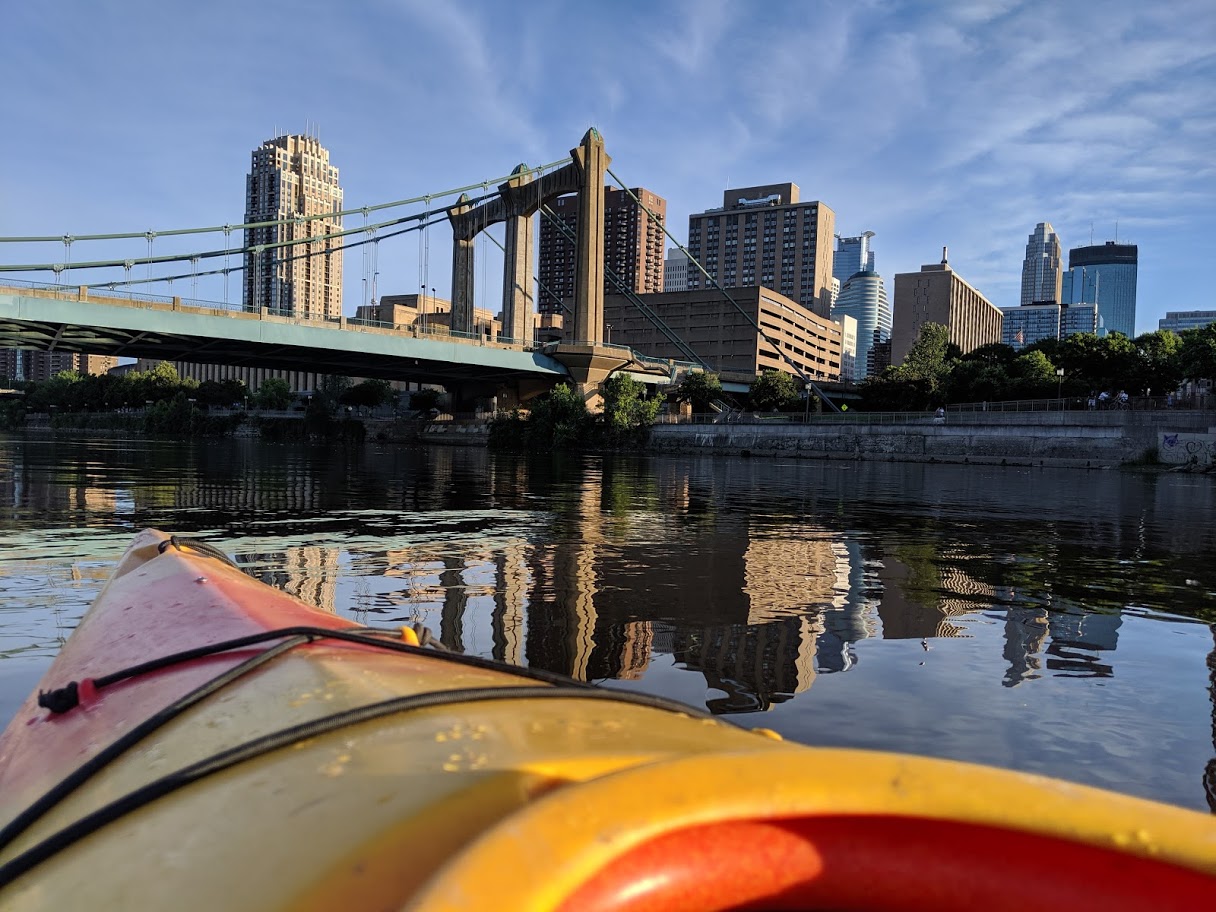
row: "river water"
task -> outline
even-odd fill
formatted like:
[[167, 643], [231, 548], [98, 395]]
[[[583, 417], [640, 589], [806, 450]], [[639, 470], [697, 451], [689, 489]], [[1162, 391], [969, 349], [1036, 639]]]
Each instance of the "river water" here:
[[566, 673], [609, 686], [661, 693], [805, 743], [898, 750], [1033, 771], [1207, 810], [1204, 776], [1215, 777], [1216, 479], [1183, 475], [939, 465], [693, 458], [506, 457], [464, 448], [344, 447], [234, 440], [177, 442], [0, 438], [0, 723], [7, 722], [77, 623], [135, 531], [148, 526], [205, 537], [231, 554], [247, 571], [318, 606], [374, 625], [421, 621], [451, 648]]

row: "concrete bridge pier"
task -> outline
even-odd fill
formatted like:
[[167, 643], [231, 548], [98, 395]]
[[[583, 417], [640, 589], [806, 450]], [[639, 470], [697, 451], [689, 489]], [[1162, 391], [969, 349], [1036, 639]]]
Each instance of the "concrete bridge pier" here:
[[596, 345], [602, 342], [604, 331], [604, 285], [605, 281], [604, 238], [605, 179], [611, 159], [605, 151], [603, 139], [597, 130], [592, 127], [585, 135], [580, 146], [570, 151], [579, 175], [579, 208], [577, 221], [574, 314], [575, 342]]
[[[520, 207], [512, 207], [518, 213], [506, 218], [502, 335], [514, 342], [525, 342], [531, 339], [534, 304], [535, 214], [523, 214]], [[514, 170], [512, 179], [499, 187], [503, 196], [523, 197], [527, 192], [525, 187], [533, 182], [531, 170], [521, 163]]]
[[[452, 298], [449, 328], [454, 332], [471, 332], [474, 325], [474, 286], [475, 272], [474, 267], [475, 233], [463, 233], [453, 230]], [[464, 220], [460, 218], [473, 209], [467, 194], [462, 194], [447, 214], [454, 228]]]
[[574, 388], [592, 410], [598, 410], [602, 403], [599, 392], [600, 385], [615, 371], [632, 362], [632, 357], [624, 350], [589, 345], [554, 343], [546, 347], [546, 353], [564, 365], [569, 370]]

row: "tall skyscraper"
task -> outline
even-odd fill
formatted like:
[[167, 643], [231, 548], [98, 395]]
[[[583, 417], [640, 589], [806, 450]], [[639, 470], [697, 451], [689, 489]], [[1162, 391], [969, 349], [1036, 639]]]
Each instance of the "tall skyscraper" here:
[[689, 261], [686, 253], [678, 248], [668, 249], [664, 267], [664, 291], [682, 291], [686, 289]]
[[[832, 241], [835, 223], [835, 212], [819, 201], [800, 203], [798, 185], [787, 183], [726, 190], [722, 207], [689, 216], [689, 252], [723, 288], [762, 285], [791, 298], [825, 319], [831, 311]], [[698, 272], [690, 271], [687, 287], [691, 290], [713, 286]]]
[[1050, 222], [1037, 223], [1035, 230], [1028, 238], [1022, 272], [1021, 295], [1020, 305], [1061, 303], [1062, 263], [1061, 243]]
[[946, 326], [949, 331], [949, 341], [957, 345], [964, 354], [983, 345], [1001, 341], [1003, 313], [949, 267], [944, 247], [941, 264], [923, 265], [919, 273], [897, 274], [895, 280], [894, 326], [892, 332], [892, 364], [901, 364], [916, 340], [923, 324], [934, 323]]
[[843, 285], [856, 273], [866, 271], [875, 271], [874, 253], [869, 246], [869, 241], [874, 235], [874, 231], [866, 231], [859, 237], [836, 237], [837, 246], [833, 256], [832, 274]]
[[843, 285], [832, 311], [833, 318], [848, 315], [857, 320], [857, 340], [856, 377], [850, 379], [861, 379], [876, 372], [871, 353], [874, 345], [890, 340], [892, 328], [892, 313], [883, 279], [871, 269], [854, 273]]
[[343, 198], [336, 168], [330, 164], [329, 153], [314, 136], [284, 135], [267, 141], [252, 152], [252, 166], [246, 182], [246, 223], [277, 222], [271, 225], [245, 229], [245, 246], [252, 249], [245, 256], [243, 303], [245, 310], [269, 309], [273, 313], [308, 319], [338, 319], [342, 314], [343, 239], [331, 237], [306, 243], [278, 246], [286, 242], [326, 236], [341, 231], [340, 216], [297, 220], [341, 211]]
[[[666, 214], [666, 200], [643, 188], [634, 188], [630, 191], [657, 219], [651, 218], [625, 190], [606, 188], [604, 206], [604, 255], [606, 270], [611, 269], [635, 294], [654, 293], [664, 291], [664, 225]], [[551, 220], [542, 216], [540, 222], [537, 277], [540, 288], [537, 300], [538, 312], [554, 314], [572, 307], [575, 295], [575, 247]], [[558, 198], [550, 206], [556, 217], [574, 233], [579, 209], [578, 196], [572, 195]], [[605, 294], [619, 293], [605, 271]]]
[[1065, 304], [1097, 304], [1099, 324], [1107, 332], [1121, 332], [1130, 338], [1135, 336], [1136, 298], [1138, 263], [1138, 246], [1131, 244], [1119, 244], [1109, 240], [1105, 244], [1069, 249], [1069, 270], [1062, 281]]

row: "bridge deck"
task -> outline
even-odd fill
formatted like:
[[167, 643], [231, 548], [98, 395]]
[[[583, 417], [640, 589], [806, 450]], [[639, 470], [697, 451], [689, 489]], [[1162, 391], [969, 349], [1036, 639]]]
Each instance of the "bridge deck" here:
[[0, 287], [0, 346], [281, 369], [338, 373], [352, 376], [444, 384], [463, 381], [502, 382], [525, 379], [550, 380], [568, 375], [567, 369], [550, 355], [515, 344], [449, 335], [444, 327], [423, 333], [414, 327], [393, 327], [317, 321], [230, 309], [183, 304], [179, 298], [161, 300], [90, 295], [84, 289]]

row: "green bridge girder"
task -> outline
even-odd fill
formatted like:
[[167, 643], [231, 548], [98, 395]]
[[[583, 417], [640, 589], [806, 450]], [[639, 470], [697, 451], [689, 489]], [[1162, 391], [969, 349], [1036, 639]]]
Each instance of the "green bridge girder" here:
[[130, 357], [340, 374], [350, 376], [448, 385], [479, 384], [557, 383], [570, 376], [566, 367], [548, 354], [488, 340], [346, 323], [324, 323], [280, 316], [181, 304], [180, 299], [154, 301], [83, 294], [73, 289], [50, 290], [0, 287], [0, 346]]

